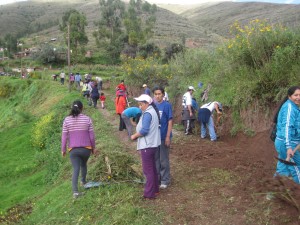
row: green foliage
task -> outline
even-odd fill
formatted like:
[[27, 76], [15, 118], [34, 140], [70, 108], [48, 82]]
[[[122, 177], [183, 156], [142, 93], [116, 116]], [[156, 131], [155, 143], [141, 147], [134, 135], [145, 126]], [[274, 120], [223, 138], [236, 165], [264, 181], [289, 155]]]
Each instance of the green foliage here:
[[32, 142], [33, 146], [40, 149], [44, 149], [45, 147], [45, 142], [48, 137], [49, 131], [51, 130], [51, 126], [50, 126], [52, 119], [53, 121], [54, 114], [52, 113], [50, 113], [42, 117], [41, 118], [40, 120], [36, 122], [35, 126], [33, 127], [32, 136]]
[[59, 47], [49, 44], [44, 44], [43, 46], [42, 44], [41, 50], [33, 54], [32, 57], [35, 60], [37, 60], [43, 63], [44, 64], [54, 63], [59, 64], [65, 62], [66, 62], [66, 54], [67, 50], [63, 47]]
[[[68, 43], [68, 28], [69, 26], [69, 31], [70, 47], [74, 52], [74, 56], [75, 58], [81, 55], [80, 52], [80, 48], [82, 48], [88, 43], [88, 39], [85, 30], [86, 25], [87, 27], [87, 21], [86, 16], [82, 13], [81, 13], [74, 9], [65, 12], [62, 18], [62, 22], [60, 26], [61, 31], [63, 31], [65, 36], [66, 43]], [[81, 52], [82, 54], [82, 49]]]
[[132, 58], [124, 56], [122, 58], [123, 62], [123, 66], [122, 67], [126, 74], [126, 83], [134, 85], [136, 85], [136, 81], [138, 80], [140, 84], [145, 83], [149, 84], [150, 86], [155, 85], [162, 85], [166, 86], [165, 85], [169, 82], [167, 81], [172, 79], [171, 69], [170, 69], [168, 64], [161, 64], [160, 59], [158, 59], [154, 57], [149, 57], [145, 59], [141, 57], [133, 58]]
[[237, 21], [232, 27], [236, 37], [230, 40], [224, 49], [225, 53], [230, 60], [232, 64], [237, 65], [241, 67], [246, 66], [250, 72], [255, 74], [256, 83], [252, 93], [252, 98], [263, 98], [262, 100], [270, 103], [279, 90], [297, 81], [295, 78], [295, 74], [299, 67], [300, 51], [300, 35], [299, 30], [292, 30], [285, 28], [280, 25], [274, 25], [272, 26], [265, 21], [261, 21], [257, 19], [242, 27]]
[[163, 62], [167, 62], [172, 58], [174, 58], [176, 54], [184, 52], [185, 48], [182, 44], [181, 44], [174, 43], [169, 46], [165, 48], [165, 56], [163, 60], [165, 61]]

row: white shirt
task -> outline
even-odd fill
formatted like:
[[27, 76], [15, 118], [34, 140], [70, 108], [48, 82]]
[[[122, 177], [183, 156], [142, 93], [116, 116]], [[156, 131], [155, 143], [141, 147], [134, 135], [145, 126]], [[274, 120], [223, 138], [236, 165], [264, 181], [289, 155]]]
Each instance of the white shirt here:
[[202, 106], [200, 107], [202, 108], [206, 108], [210, 110], [212, 113], [215, 109], [215, 103], [217, 104], [219, 102], [214, 101], [214, 102], [210, 102], [205, 104]]
[[188, 105], [192, 105], [192, 97], [189, 91], [185, 93], [182, 98], [182, 106], [186, 108]]
[[168, 95], [167, 92], [164, 92], [164, 95], [163, 100], [165, 101], [169, 101]]

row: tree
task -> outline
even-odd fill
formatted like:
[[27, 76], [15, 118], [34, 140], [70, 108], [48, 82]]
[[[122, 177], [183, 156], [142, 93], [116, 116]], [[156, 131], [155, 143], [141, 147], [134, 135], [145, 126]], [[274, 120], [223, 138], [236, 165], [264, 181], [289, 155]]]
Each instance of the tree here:
[[118, 61], [121, 53], [125, 54], [132, 57], [135, 57], [138, 50], [138, 46], [146, 43], [147, 40], [151, 37], [153, 28], [156, 20], [154, 14], [156, 11], [156, 6], [153, 6], [146, 2], [144, 4], [142, 0], [130, 0], [129, 5], [127, 10], [125, 10], [125, 4], [119, 0], [100, 0], [101, 18], [98, 24], [98, 31], [93, 34], [96, 39], [96, 42], [99, 47], [103, 46], [111, 56], [114, 61]]
[[184, 52], [185, 48], [182, 44], [174, 43], [165, 48], [165, 56], [163, 60], [164, 62], [168, 62], [171, 58], [174, 58], [176, 54], [183, 52]]
[[10, 34], [6, 34], [3, 40], [3, 45], [4, 45], [3, 47], [7, 49], [8, 55], [11, 57], [13, 53], [17, 52], [18, 48], [17, 50], [17, 37]]
[[56, 63], [56, 64], [65, 63], [66, 59], [66, 48], [61, 47], [57, 47], [53, 45], [49, 44], [44, 44], [41, 49], [41, 50], [32, 55], [32, 58], [36, 60], [38, 60], [45, 64], [49, 64]]
[[95, 37], [98, 48], [103, 46], [112, 59], [112, 62], [117, 62], [120, 54], [126, 41], [126, 37], [122, 29], [122, 22], [125, 9], [125, 5], [122, 1], [118, 0], [99, 0], [100, 5], [101, 19], [97, 24], [98, 26], [98, 31], [94, 32], [93, 35]]
[[128, 53], [130, 48], [130, 56], [135, 55], [138, 50], [138, 46], [146, 44], [147, 40], [152, 37], [153, 33], [153, 29], [156, 21], [156, 18], [154, 14], [157, 11], [155, 6], [152, 7], [148, 2], [144, 2], [144, 3], [140, 0], [130, 0], [128, 9], [125, 15], [124, 24], [128, 38], [128, 44], [125, 49], [123, 53]]
[[72, 55], [73, 53], [76, 58], [79, 54], [80, 53], [84, 53], [84, 46], [88, 43], [88, 39], [86, 34], [85, 31], [85, 27], [87, 26], [87, 22], [86, 17], [83, 13], [81, 13], [74, 9], [68, 10], [70, 11], [65, 12], [62, 18], [62, 22], [60, 25], [60, 30], [64, 32], [66, 42], [67, 44], [68, 38], [68, 27], [69, 25], [70, 35], [69, 33], [70, 41], [70, 47], [72, 50]]

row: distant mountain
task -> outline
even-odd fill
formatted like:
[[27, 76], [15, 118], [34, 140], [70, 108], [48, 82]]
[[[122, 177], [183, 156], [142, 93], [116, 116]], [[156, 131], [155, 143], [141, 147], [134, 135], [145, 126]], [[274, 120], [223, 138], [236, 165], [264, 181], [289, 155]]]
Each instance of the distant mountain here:
[[265, 2], [269, 3], [284, 4], [300, 4], [300, 0], [236, 0], [232, 2]]
[[223, 2], [215, 4], [205, 4], [200, 6], [193, 9], [190, 9], [180, 14], [192, 22], [212, 32], [225, 37], [229, 37], [229, 30], [231, 25], [236, 21], [238, 21], [242, 24], [246, 24], [250, 21], [257, 18], [262, 20], [265, 19], [271, 23], [280, 23], [286, 26], [291, 27], [300, 27], [300, 5], [282, 4], [262, 3], [258, 3], [250, 2], [252, 3], [234, 2]]
[[[89, 41], [88, 47], [94, 48], [95, 44], [95, 41], [92, 34], [97, 28], [94, 23], [98, 21], [100, 17], [100, 9], [99, 0], [30, 0], [32, 1], [20, 2], [12, 4], [0, 6], [0, 38], [9, 33], [14, 34], [20, 33], [26, 35], [30, 44], [35, 45], [49, 41], [53, 38], [57, 39], [56, 43], [64, 44], [63, 39], [63, 35], [59, 30], [58, 25], [64, 12], [73, 8], [85, 14], [88, 22], [88, 26], [86, 30], [88, 35]], [[220, 38], [219, 36], [210, 32], [206, 29], [192, 23], [187, 19], [179, 15], [165, 9], [159, 8], [156, 14], [157, 20], [152, 40], [160, 46], [165, 46], [169, 43], [175, 42], [180, 43], [184, 40], [192, 39], [192, 45], [195, 40], [197, 46], [200, 45], [202, 46], [217, 42]]]

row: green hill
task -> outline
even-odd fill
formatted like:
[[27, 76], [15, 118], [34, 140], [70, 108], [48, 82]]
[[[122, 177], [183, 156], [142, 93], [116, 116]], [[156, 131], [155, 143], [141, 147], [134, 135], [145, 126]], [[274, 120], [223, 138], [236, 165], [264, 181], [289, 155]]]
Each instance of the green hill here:
[[271, 23], [280, 23], [286, 26], [291, 27], [299, 27], [300, 23], [300, 5], [286, 4], [257, 3], [246, 3], [224, 2], [213, 4], [204, 4], [200, 6], [186, 11], [180, 14], [186, 18], [193, 23], [210, 31], [219, 35], [227, 37], [229, 36], [229, 30], [231, 25], [236, 21], [238, 21], [242, 24], [247, 24], [250, 20], [257, 19], [261, 20], [265, 19]]
[[[36, 45], [46, 42], [48, 42], [53, 38], [57, 38], [57, 41], [63, 43], [63, 35], [58, 28], [58, 24], [64, 12], [72, 8], [73, 8], [85, 14], [88, 22], [88, 26], [86, 30], [89, 38], [88, 48], [95, 48], [95, 41], [91, 33], [97, 29], [94, 23], [98, 21], [100, 17], [100, 8], [98, 0], [88, 0], [65, 1], [54, 0], [46, 1], [37, 0], [33, 1], [20, 2], [8, 5], [4, 5], [0, 6], [0, 31], [1, 29], [0, 37], [4, 37], [7, 33], [16, 34], [18, 33], [25, 34], [30, 38], [29, 43]], [[181, 42], [182, 37], [195, 39], [199, 41], [204, 45], [216, 42], [220, 38], [216, 35], [211, 33], [205, 29], [194, 24], [179, 15], [165, 9], [159, 8], [156, 15], [157, 20], [152, 41], [154, 41], [161, 46], [165, 46], [168, 43], [177, 42]]]

